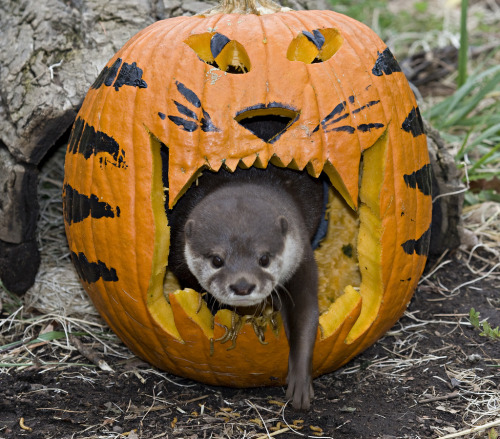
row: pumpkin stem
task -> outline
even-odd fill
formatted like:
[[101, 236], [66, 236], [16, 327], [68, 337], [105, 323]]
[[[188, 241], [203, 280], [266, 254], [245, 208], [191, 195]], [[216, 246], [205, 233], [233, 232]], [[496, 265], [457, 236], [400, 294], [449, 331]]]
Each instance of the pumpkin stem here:
[[219, 5], [202, 13], [199, 15], [205, 16], [219, 14], [228, 14], [232, 13], [245, 14], [253, 14], [260, 15], [273, 13], [290, 11], [292, 9], [281, 6], [272, 0], [220, 0]]

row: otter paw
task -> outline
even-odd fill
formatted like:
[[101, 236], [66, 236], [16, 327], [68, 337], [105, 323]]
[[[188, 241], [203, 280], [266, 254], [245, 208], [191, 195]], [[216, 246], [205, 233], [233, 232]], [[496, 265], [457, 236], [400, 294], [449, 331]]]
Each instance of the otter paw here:
[[311, 378], [299, 380], [292, 376], [288, 376], [288, 385], [286, 394], [286, 398], [291, 401], [292, 405], [295, 409], [302, 410], [310, 410], [311, 401], [314, 396], [314, 392], [313, 387], [311, 382]]

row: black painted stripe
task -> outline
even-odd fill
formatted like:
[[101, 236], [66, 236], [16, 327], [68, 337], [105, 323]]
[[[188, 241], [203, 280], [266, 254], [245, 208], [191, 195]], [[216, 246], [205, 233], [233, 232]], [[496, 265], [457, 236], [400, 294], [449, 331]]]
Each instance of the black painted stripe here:
[[321, 30], [315, 29], [317, 30], [313, 30], [313, 35], [314, 33], [315, 38], [319, 45], [318, 49], [321, 49], [325, 42], [325, 38], [323, 34], [319, 31]]
[[147, 84], [145, 80], [142, 79], [143, 70], [137, 66], [136, 61], [131, 64], [125, 63], [122, 64], [122, 59], [118, 58], [110, 67], [105, 66], [91, 87], [93, 89], [97, 89], [103, 85], [108, 86], [113, 86], [117, 92], [124, 85], [142, 88], [147, 88]]
[[163, 120], [165, 120], [166, 116], [164, 113], [160, 112], [158, 112], [158, 116]]
[[431, 231], [430, 226], [427, 231], [423, 233], [421, 237], [416, 240], [415, 239], [411, 239], [402, 244], [403, 249], [405, 253], [411, 255], [415, 253], [418, 255], [427, 255], [429, 250]]
[[407, 186], [414, 189], [417, 188], [425, 195], [431, 195], [432, 187], [432, 174], [431, 176], [432, 169], [430, 164], [427, 164], [418, 170], [410, 174], [405, 174], [403, 177], [405, 182]]
[[117, 92], [121, 86], [125, 85], [130, 86], [141, 88], [147, 88], [147, 83], [142, 78], [143, 70], [137, 66], [136, 61], [131, 64], [125, 63], [124, 62], [120, 70], [117, 78], [113, 86]]
[[346, 106], [346, 101], [344, 101], [340, 103], [323, 119], [322, 123], [326, 123], [327, 122], [335, 116], [345, 110]]
[[325, 40], [324, 36], [318, 31], [320, 30], [314, 30], [313, 33], [312, 33], [308, 31], [304, 31], [302, 32], [307, 38], [310, 41], [315, 45], [318, 50], [320, 50], [324, 44]]
[[372, 106], [380, 103], [380, 100], [376, 100], [378, 101], [371, 101], [369, 102], [365, 105], [359, 108], [352, 111], [352, 114], [356, 114], [367, 108], [371, 107]]
[[351, 126], [346, 126], [348, 125], [344, 126], [336, 127], [325, 130], [325, 132], [346, 132], [350, 134], [354, 134], [355, 130], [356, 129]]
[[181, 127], [186, 131], [188, 132], [192, 132], [194, 131], [198, 128], [198, 124], [195, 122], [186, 120], [180, 117], [176, 116], [170, 116], [169, 114], [168, 118], [177, 125]]
[[81, 252], [77, 254], [71, 251], [71, 258], [79, 276], [82, 280], [88, 283], [93, 283], [102, 278], [103, 281], [110, 281], [115, 282], [119, 280], [117, 274], [116, 269], [111, 267], [107, 267], [105, 263], [99, 260], [96, 262], [89, 262], [85, 254]]
[[174, 104], [176, 105], [178, 111], [185, 116], [195, 120], [198, 120], [198, 118], [196, 114], [191, 110], [185, 106], [174, 100]]
[[402, 125], [402, 129], [410, 133], [415, 137], [424, 134], [424, 128], [422, 118], [418, 107], [414, 107], [410, 112], [406, 118]]
[[68, 184], [65, 184], [63, 190], [64, 212], [65, 219], [68, 224], [81, 222], [87, 218], [90, 217], [97, 219], [104, 218], [112, 218], [120, 216], [120, 209], [118, 206], [114, 208], [107, 203], [99, 200], [99, 197], [93, 194], [89, 196], [80, 193]]
[[[85, 159], [89, 159], [93, 155], [101, 153], [109, 154], [112, 158], [109, 163], [119, 168], [125, 168], [126, 164], [124, 158], [125, 154], [124, 150], [120, 149], [119, 145], [112, 137], [101, 131], [96, 131], [95, 128], [87, 124], [81, 117], [75, 121], [68, 146], [68, 153], [78, 154], [82, 154]], [[107, 159], [104, 164], [108, 163]]]
[[210, 48], [213, 58], [216, 58], [227, 44], [230, 42], [230, 39], [224, 35], [219, 33], [215, 33], [212, 37], [210, 43]]
[[197, 95], [183, 84], [178, 81], [176, 81], [176, 85], [179, 92], [192, 104], [199, 108], [201, 107], [201, 102]]
[[203, 109], [202, 108], [203, 116], [201, 122], [201, 130], [205, 132], [220, 132], [221, 130], [215, 126], [215, 125], [212, 121], [210, 115]]
[[369, 132], [373, 129], [379, 129], [384, 127], [384, 124], [378, 123], [371, 123], [369, 124], [361, 124], [357, 126], [357, 129], [363, 132]]
[[397, 61], [392, 53], [388, 47], [382, 53], [378, 52], [378, 57], [372, 70], [372, 73], [376, 76], [381, 76], [384, 74], [389, 75], [393, 73], [402, 71]]
[[[333, 118], [337, 115], [344, 111], [346, 107], [346, 101], [344, 101], [335, 106], [335, 107], [321, 122], [313, 131], [313, 133], [314, 133], [319, 130], [321, 124], [325, 129], [325, 125]], [[333, 123], [339, 120], [346, 118], [349, 114], [345, 114], [331, 123]]]
[[91, 87], [93, 89], [97, 89], [103, 85], [103, 84], [107, 86], [111, 86], [118, 72], [118, 70], [122, 62], [122, 58], [118, 58], [111, 67], [104, 66], [104, 68], [94, 82]]
[[349, 117], [349, 113], [347, 113], [345, 114], [340, 116], [335, 119], [331, 120], [330, 120], [327, 122], [322, 121], [323, 128], [325, 128], [336, 123]]

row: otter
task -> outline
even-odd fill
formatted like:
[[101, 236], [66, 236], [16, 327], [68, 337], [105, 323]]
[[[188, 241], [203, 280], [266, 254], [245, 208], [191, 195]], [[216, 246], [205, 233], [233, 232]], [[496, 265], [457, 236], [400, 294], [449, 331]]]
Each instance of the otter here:
[[296, 409], [309, 409], [313, 392], [311, 372], [312, 368], [312, 356], [318, 325], [318, 275], [312, 244], [325, 213], [325, 189], [322, 182], [307, 173], [270, 165], [265, 169], [252, 168], [233, 171], [205, 172], [168, 213], [171, 235], [170, 251], [168, 264], [182, 286], [208, 292], [218, 303], [237, 308], [259, 305], [271, 298], [273, 305], [281, 313], [290, 349], [289, 357], [286, 395]]

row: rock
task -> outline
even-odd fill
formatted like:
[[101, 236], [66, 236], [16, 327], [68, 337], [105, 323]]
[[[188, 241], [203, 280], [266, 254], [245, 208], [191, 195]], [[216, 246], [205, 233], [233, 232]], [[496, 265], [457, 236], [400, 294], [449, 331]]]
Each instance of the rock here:
[[157, 19], [159, 1], [139, 0], [75, 0], [71, 1], [53, 0], [38, 1], [32, 0], [6, 0], [0, 7], [0, 39], [4, 44], [0, 56], [0, 107], [0, 138], [18, 161], [38, 164], [48, 150], [71, 125], [87, 90], [110, 57], [134, 34]]
[[11, 244], [0, 240], [0, 278], [3, 285], [7, 290], [13, 293], [21, 294], [27, 291], [33, 283], [40, 264], [40, 258], [36, 242], [35, 240], [29, 241], [19, 244]]
[[8, 243], [17, 244], [35, 239], [36, 224], [38, 212], [37, 189], [37, 180], [38, 170], [33, 166], [16, 162], [5, 147], [0, 147], [0, 240]]
[[447, 148], [438, 131], [434, 129], [427, 123], [424, 123], [428, 141], [428, 146], [433, 176], [433, 209], [431, 235], [430, 249], [429, 250], [431, 255], [439, 256], [447, 249], [457, 248], [461, 242], [461, 218], [465, 187], [461, 180], [461, 175], [455, 164], [453, 157]]
[[179, 15], [192, 15], [200, 13], [212, 7], [217, 5], [218, 1], [206, 1], [188, 0], [182, 2], [182, 8]]
[[72, 0], [68, 1], [58, 0], [3, 0], [0, 4], [0, 39], [2, 46], [0, 53], [0, 278], [8, 290], [22, 293], [33, 283], [39, 263], [38, 249], [34, 240], [38, 211], [36, 177], [38, 165], [49, 150], [70, 127], [89, 87], [112, 55], [135, 33], [160, 18], [164, 18], [164, 6], [162, 0]]

